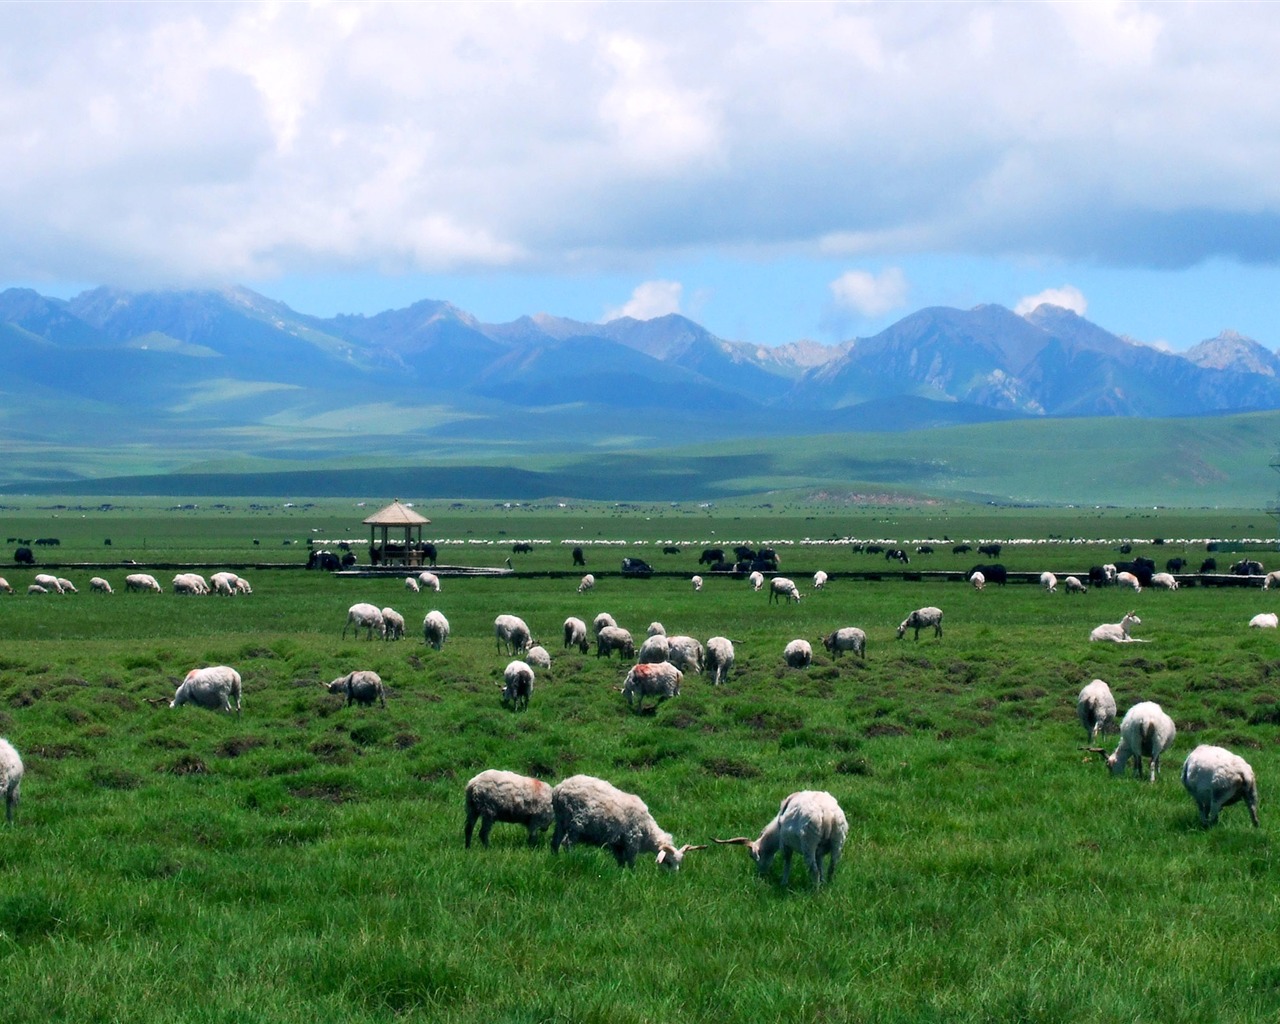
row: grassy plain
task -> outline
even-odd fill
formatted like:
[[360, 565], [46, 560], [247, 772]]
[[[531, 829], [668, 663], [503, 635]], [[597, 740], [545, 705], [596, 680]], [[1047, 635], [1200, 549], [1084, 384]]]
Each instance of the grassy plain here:
[[[28, 769], [17, 823], [0, 831], [0, 942], [8, 1021], [744, 1021], [1259, 1021], [1280, 1015], [1280, 907], [1270, 781], [1277, 776], [1280, 657], [1275, 634], [1244, 628], [1250, 616], [1280, 603], [1257, 589], [1186, 587], [1175, 593], [1096, 590], [1078, 598], [1015, 585], [976, 593], [962, 583], [850, 580], [838, 574], [884, 561], [804, 538], [1088, 538], [1094, 543], [1007, 545], [1000, 560], [1012, 568], [1083, 569], [1138, 537], [1137, 554], [1205, 556], [1203, 538], [1264, 536], [1270, 527], [1252, 512], [1002, 511], [973, 507], [464, 505], [426, 504], [445, 563], [501, 564], [516, 538], [540, 541], [509, 578], [446, 577], [440, 594], [409, 594], [397, 579], [342, 579], [285, 568], [246, 570], [254, 595], [231, 599], [87, 593], [88, 568], [61, 567], [80, 595], [0, 597], [0, 730], [23, 752]], [[744, 852], [726, 847], [692, 853], [674, 876], [646, 861], [626, 872], [604, 851], [527, 849], [521, 830], [497, 825], [490, 849], [462, 850], [462, 789], [471, 774], [494, 766], [557, 779], [586, 771], [639, 794], [679, 843], [758, 832], [791, 790], [828, 789], [841, 801], [852, 827], [835, 883], [814, 893], [801, 865], [788, 891], [754, 876]], [[41, 561], [299, 562], [305, 538], [363, 537], [354, 501], [171, 510], [178, 501], [102, 511], [66, 503], [5, 509], [5, 535], [60, 537]], [[628, 712], [617, 692], [626, 666], [560, 649], [562, 620], [604, 610], [639, 635], [655, 619], [673, 633], [733, 638], [739, 664], [721, 689], [695, 677], [653, 714]], [[1157, 785], [1112, 778], [1082, 751], [1074, 696], [1094, 676], [1108, 680], [1121, 706], [1157, 699], [1176, 719], [1180, 737]], [[1177, 778], [1183, 757], [1199, 741], [1231, 746], [1254, 764], [1262, 790], [1260, 829], [1236, 806], [1205, 832]], [[741, 580], [710, 576], [699, 594], [687, 584], [703, 541], [783, 540], [783, 566], [808, 592], [799, 605], [773, 606]], [[522, 715], [499, 706], [492, 618], [502, 611], [524, 616], [555, 660]], [[241, 718], [164, 705], [189, 667], [231, 663], [246, 679]], [[808, 671], [783, 669], [782, 646], [844, 625], [862, 625], [870, 639], [866, 662], [818, 653]], [[340, 637], [347, 606], [362, 599], [402, 610], [413, 632], [399, 644]], [[348, 709], [318, 685], [356, 667], [377, 669], [390, 688], [388, 708]], [[895, 641], [893, 628], [913, 607], [943, 607], [945, 636]], [[1088, 630], [1137, 608], [1142, 645], [1089, 645]], [[454, 634], [440, 653], [425, 648], [415, 627], [432, 606], [447, 614]], [[597, 588], [578, 595], [564, 540], [585, 540]], [[672, 575], [626, 580], [614, 572], [622, 551], [616, 540]], [[806, 584], [817, 567], [837, 574], [821, 593]], [[948, 552], [925, 557], [946, 568], [970, 560]], [[122, 589], [124, 568], [94, 570]], [[692, 545], [677, 556], [659, 553], [671, 539]], [[22, 592], [32, 569], [4, 574]]]

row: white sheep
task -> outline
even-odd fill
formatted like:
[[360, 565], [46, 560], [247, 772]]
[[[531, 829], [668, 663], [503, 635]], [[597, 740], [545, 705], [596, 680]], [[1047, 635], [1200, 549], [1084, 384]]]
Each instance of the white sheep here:
[[48, 589], [41, 585], [33, 583], [28, 586], [27, 591], [27, 595], [41, 595], [51, 593]]
[[985, 575], [980, 571], [975, 571], [969, 576], [969, 581], [975, 590], [980, 591], [984, 590], [986, 583]]
[[617, 624], [612, 615], [606, 612], [601, 612], [593, 619], [593, 629], [597, 636], [604, 627], [617, 627]]
[[691, 583], [694, 591], [697, 592], [701, 590], [703, 585], [703, 578], [699, 575], [694, 575], [691, 579]]
[[349, 609], [342, 635], [345, 640], [348, 627], [354, 626], [357, 634], [360, 628], [365, 628], [367, 632], [367, 639], [371, 640], [375, 630], [381, 639], [386, 637], [386, 624], [380, 609], [372, 604], [362, 602], [352, 605]]
[[1179, 582], [1173, 574], [1166, 572], [1160, 572], [1152, 575], [1149, 585], [1169, 590], [1175, 590], [1179, 589]]
[[91, 578], [89, 585], [91, 592], [98, 592], [108, 594], [114, 593], [110, 583], [104, 578], [95, 576]]
[[18, 752], [7, 739], [0, 738], [0, 789], [4, 791], [6, 814], [6, 821], [12, 822], [20, 801], [20, 787], [24, 774], [24, 765]]
[[670, 870], [678, 870], [687, 852], [706, 848], [688, 844], [677, 848], [671, 835], [658, 827], [646, 805], [638, 796], [620, 790], [603, 780], [588, 775], [575, 775], [561, 782], [552, 789], [552, 797], [555, 825], [551, 846], [552, 854], [581, 842], [609, 849], [620, 866], [633, 867], [640, 853], [656, 853], [656, 863]]
[[813, 579], [813, 585], [814, 589], [823, 589], [829, 577], [827, 573], [821, 569], [815, 572]]
[[439, 651], [448, 638], [450, 629], [448, 621], [442, 613], [433, 609], [424, 618], [423, 623], [424, 643]]
[[237, 594], [244, 595], [252, 594], [253, 590], [248, 580], [242, 577], [236, 576], [234, 580], [234, 586]]
[[231, 712], [234, 698], [234, 711], [238, 716], [241, 712], [242, 679], [235, 669], [222, 665], [190, 670], [177, 689], [169, 707], [174, 708], [190, 703], [202, 708]]
[[851, 651], [858, 655], [865, 661], [866, 635], [862, 629], [855, 627], [842, 627], [821, 638], [822, 643], [826, 650], [836, 657], [840, 656], [844, 651]]
[[1263, 590], [1269, 590], [1274, 585], [1280, 585], [1280, 570], [1274, 570], [1267, 573], [1263, 583]]
[[209, 578], [209, 583], [214, 593], [224, 596], [234, 596], [236, 593], [234, 574], [227, 572], [219, 572], [212, 574]]
[[585, 622], [579, 618], [570, 616], [564, 621], [564, 647], [577, 646], [581, 653], [585, 654], [589, 648], [589, 642], [587, 638], [587, 631]]
[[[1121, 738], [1114, 752], [1106, 758], [1106, 763], [1114, 775], [1122, 774], [1129, 757], [1135, 758], [1135, 776], [1142, 778], [1142, 757], [1149, 757], [1150, 782], [1155, 783], [1158, 774], [1160, 759], [1163, 752], [1171, 747], [1176, 738], [1176, 727], [1172, 719], [1155, 702], [1147, 701], [1135, 705], [1127, 712], [1120, 724]], [[1089, 748], [1095, 752], [1105, 755], [1105, 751], [1100, 748]]]
[[793, 581], [783, 577], [774, 577], [770, 582], [770, 588], [769, 603], [776, 601], [784, 603], [789, 599], [799, 602], [803, 596]]
[[897, 639], [902, 640], [908, 628], [914, 629], [914, 639], [918, 641], [920, 629], [932, 627], [935, 632], [935, 637], [941, 637], [943, 612], [936, 607], [928, 606], [913, 611], [899, 626], [897, 630]]
[[71, 580], [59, 577], [58, 576], [57, 582], [63, 593], [77, 594], [79, 592]]
[[125, 583], [127, 592], [138, 591], [149, 591], [157, 593], [163, 592], [160, 584], [152, 575], [144, 573], [135, 573], [126, 576]]
[[[715, 843], [744, 845], [756, 865], [759, 876], [767, 874], [777, 853], [782, 851], [784, 864], [781, 885], [788, 886], [793, 853], [799, 852], [805, 861], [815, 888], [832, 881], [839, 862], [849, 826], [845, 815], [835, 798], [829, 793], [821, 791], [801, 791], [790, 794], [782, 801], [777, 815], [769, 822], [756, 841], [744, 836], [726, 840], [715, 839]], [[824, 856], [829, 860], [825, 876], [821, 868]]]
[[1249, 628], [1269, 628], [1274, 629], [1280, 626], [1280, 617], [1275, 613], [1260, 613], [1252, 617], [1249, 623]]
[[764, 577], [762, 573], [758, 571], [754, 571], [749, 574], [748, 580], [753, 590], [757, 592], [763, 587], [764, 581]]
[[204, 577], [195, 573], [183, 573], [175, 576], [173, 580], [173, 588], [175, 594], [185, 593], [202, 595], [210, 594], [211, 589]]
[[529, 648], [525, 655], [525, 660], [533, 667], [537, 669], [550, 672], [551, 666], [551, 659], [548, 651], [540, 645], [535, 645]]
[[661, 636], [665, 637], [667, 633], [665, 626], [659, 621], [653, 621], [648, 626], [646, 634], [647, 637]]
[[1087, 586], [1080, 581], [1075, 575], [1066, 577], [1064, 584], [1066, 592], [1070, 594], [1075, 593], [1087, 593]]
[[638, 698], [637, 713], [643, 711], [643, 701], [646, 696], [655, 696], [659, 703], [671, 697], [679, 696], [683, 673], [670, 662], [640, 663], [630, 668], [621, 691], [630, 708], [633, 696]]
[[1048, 593], [1055, 593], [1057, 589], [1057, 585], [1058, 581], [1056, 576], [1051, 572], [1045, 571], [1040, 576], [1040, 584]]
[[794, 639], [787, 644], [784, 650], [784, 661], [789, 667], [798, 669], [808, 667], [812, 660], [812, 648], [808, 641], [801, 639]]
[[47, 574], [42, 573], [35, 576], [33, 581], [35, 585], [42, 587], [45, 591], [59, 594], [63, 593], [63, 588], [57, 577]]
[[1080, 723], [1086, 732], [1086, 743], [1094, 743], [1099, 734], [1106, 732], [1117, 716], [1117, 704], [1109, 687], [1102, 679], [1095, 679], [1079, 691], [1077, 702], [1077, 712]]
[[389, 640], [396, 640], [403, 639], [405, 632], [405, 620], [399, 612], [389, 606], [381, 609], [384, 622], [384, 639]]
[[504, 682], [500, 685], [503, 689], [501, 701], [505, 706], [509, 704], [517, 710], [527, 709], [533, 692], [535, 675], [532, 668], [524, 660], [513, 660], [504, 669]]
[[428, 589], [434, 592], [439, 592], [441, 588], [441, 582], [438, 576], [434, 573], [428, 571], [424, 571], [418, 575], [418, 581], [421, 587]]
[[703, 645], [695, 638], [689, 636], [677, 635], [668, 638], [668, 660], [678, 668], [685, 672], [700, 674], [703, 670], [704, 650]]
[[533, 643], [530, 631], [524, 620], [515, 615], [503, 614], [496, 617], [494, 624], [495, 641], [497, 649], [510, 655], [524, 653]]
[[1108, 623], [1099, 625], [1092, 630], [1089, 638], [1090, 642], [1108, 641], [1113, 642], [1139, 642], [1128, 634], [1132, 626], [1141, 624], [1141, 619], [1133, 612], [1128, 612], [1119, 623]]
[[622, 657], [630, 658], [635, 656], [635, 649], [633, 640], [630, 632], [620, 627], [612, 626], [606, 626], [598, 632], [596, 640], [597, 644], [596, 656], [610, 657], [614, 650], [619, 651]]
[[416, 577], [410, 576], [405, 578], [404, 583], [405, 589], [406, 589], [414, 593], [419, 593], [421, 588], [419, 582]]
[[593, 589], [595, 585], [595, 578], [593, 574], [587, 573], [581, 579], [578, 588], [578, 593], [583, 593], [588, 590]]
[[659, 663], [668, 661], [669, 655], [669, 645], [668, 638], [662, 634], [655, 634], [647, 637], [642, 644], [636, 659], [641, 663]]
[[481, 821], [479, 837], [482, 845], [488, 847], [491, 828], [495, 822], [519, 824], [528, 828], [528, 846], [537, 846], [542, 832], [552, 825], [555, 819], [552, 803], [552, 787], [543, 781], [508, 771], [489, 769], [478, 774], [468, 781], [465, 791], [466, 821], [464, 833], [465, 848], [470, 848], [475, 821]]
[[1142, 588], [1138, 577], [1133, 573], [1126, 571], [1120, 571], [1114, 575], [1114, 583], [1119, 586], [1128, 586], [1136, 592], [1140, 592]]
[[0, 577], [0, 591], [10, 594], [15, 594], [15, 588], [5, 578]]
[[1258, 798], [1255, 774], [1250, 765], [1241, 757], [1221, 747], [1201, 744], [1187, 756], [1182, 772], [1182, 784], [1195, 801], [1199, 810], [1201, 826], [1208, 827], [1216, 823], [1221, 809], [1243, 799], [1247, 805], [1254, 828], [1259, 824], [1257, 810]]
[[735, 652], [732, 642], [727, 638], [720, 636], [716, 636], [709, 639], [706, 646], [706, 667], [711, 672], [713, 685], [720, 685], [728, 676], [734, 666]]
[[353, 702], [364, 706], [370, 706], [376, 701], [386, 708], [384, 684], [379, 674], [371, 670], [356, 670], [327, 684], [328, 692], [332, 694], [345, 694], [348, 708]]

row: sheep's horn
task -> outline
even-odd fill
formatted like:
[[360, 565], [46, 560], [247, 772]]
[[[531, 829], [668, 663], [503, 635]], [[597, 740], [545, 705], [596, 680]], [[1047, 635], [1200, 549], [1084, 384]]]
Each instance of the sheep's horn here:
[[690, 844], [686, 844], [680, 848], [679, 853], [682, 855], [691, 851], [704, 849], [708, 848], [706, 844], [696, 845]]
[[748, 845], [753, 841], [748, 837], [737, 837], [730, 839], [725, 839], [713, 838], [713, 842], [717, 844], [725, 844]]

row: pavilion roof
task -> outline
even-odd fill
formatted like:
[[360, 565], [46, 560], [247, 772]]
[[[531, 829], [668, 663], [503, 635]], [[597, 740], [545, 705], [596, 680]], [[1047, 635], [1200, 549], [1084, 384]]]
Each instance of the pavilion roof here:
[[406, 526], [428, 524], [430, 520], [403, 504], [397, 498], [393, 502], [377, 512], [363, 520], [364, 524], [370, 525], [393, 526]]

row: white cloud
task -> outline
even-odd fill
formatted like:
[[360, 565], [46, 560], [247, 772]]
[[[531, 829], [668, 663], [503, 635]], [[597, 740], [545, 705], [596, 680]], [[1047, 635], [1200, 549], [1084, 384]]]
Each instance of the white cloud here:
[[642, 283], [634, 289], [628, 302], [620, 307], [607, 311], [603, 318], [605, 322], [622, 317], [629, 317], [639, 320], [645, 320], [680, 312], [680, 308], [683, 286], [679, 282], [663, 280], [655, 280]]
[[877, 317], [904, 307], [907, 302], [908, 287], [906, 277], [899, 268], [890, 267], [878, 275], [859, 270], [848, 271], [830, 283], [829, 287], [836, 304], [842, 310], [854, 312], [867, 317]]
[[1034, 295], [1024, 297], [1018, 301], [1013, 311], [1019, 315], [1025, 315], [1040, 305], [1047, 304], [1070, 310], [1081, 316], [1085, 315], [1088, 305], [1085, 295], [1073, 285], [1065, 285], [1061, 287], [1046, 289]]

